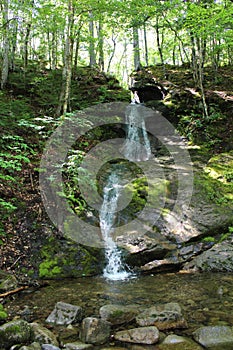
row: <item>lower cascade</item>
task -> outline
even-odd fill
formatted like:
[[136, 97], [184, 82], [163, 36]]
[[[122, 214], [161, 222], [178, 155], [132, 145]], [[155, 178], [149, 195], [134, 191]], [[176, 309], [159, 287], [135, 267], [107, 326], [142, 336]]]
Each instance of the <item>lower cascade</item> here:
[[[116, 214], [118, 210], [118, 205], [123, 187], [121, 184], [121, 179], [116, 170], [112, 170], [114, 171], [109, 175], [107, 183], [103, 190], [103, 201], [100, 213], [100, 227], [105, 246], [105, 255], [107, 263], [103, 273], [103, 276], [111, 280], [123, 280], [133, 275], [122, 262], [121, 252], [114, 241], [112, 237], [116, 220]], [[126, 123], [128, 127], [125, 143], [123, 147], [124, 157], [130, 161], [147, 161], [151, 156], [151, 152], [150, 143], [146, 131], [143, 110], [144, 106], [135, 103], [131, 103], [126, 110], [125, 117], [126, 115]]]
[[114, 225], [116, 220], [116, 214], [118, 206], [118, 201], [122, 187], [119, 183], [119, 178], [115, 170], [110, 175], [108, 179], [107, 183], [103, 191], [103, 202], [100, 213], [100, 226], [102, 234], [103, 239], [105, 244], [105, 255], [107, 263], [103, 273], [104, 277], [113, 280], [122, 280], [128, 278], [131, 274], [125, 268], [122, 262], [121, 253], [116, 244], [112, 238], [112, 233], [114, 229]]

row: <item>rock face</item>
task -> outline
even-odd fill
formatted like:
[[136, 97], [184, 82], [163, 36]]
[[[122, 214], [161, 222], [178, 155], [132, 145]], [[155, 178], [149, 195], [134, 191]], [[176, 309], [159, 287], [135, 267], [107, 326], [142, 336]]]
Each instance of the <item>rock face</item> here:
[[151, 327], [143, 327], [131, 329], [123, 331], [116, 332], [115, 336], [115, 339], [120, 341], [132, 343], [147, 344], [154, 344], [158, 342], [159, 338], [159, 333], [158, 329], [154, 326], [149, 326]]
[[82, 342], [87, 343], [93, 344], [97, 345], [105, 343], [109, 338], [110, 336], [110, 323], [105, 321], [104, 320], [93, 317], [86, 317], [82, 322], [81, 327], [80, 338]]
[[199, 343], [206, 348], [213, 349], [220, 349], [229, 350], [233, 348], [233, 331], [231, 327], [227, 326], [205, 326], [207, 327], [202, 327], [196, 330], [193, 334], [195, 340]]
[[34, 339], [34, 333], [32, 328], [30, 324], [23, 320], [14, 320], [16, 321], [12, 321], [5, 324], [0, 327], [0, 348], [7, 349], [16, 344], [26, 344], [32, 342]]
[[136, 317], [136, 321], [139, 326], [149, 326], [154, 325], [160, 330], [165, 330], [179, 328], [187, 328], [187, 323], [182, 314], [179, 304], [175, 303], [168, 303], [150, 307]]
[[77, 322], [81, 321], [82, 317], [82, 308], [78, 306], [62, 302], [58, 302], [55, 306], [55, 308], [46, 320], [46, 322], [51, 323], [53, 323], [57, 325], [68, 325]]
[[113, 325], [124, 324], [128, 323], [134, 319], [138, 312], [137, 311], [134, 307], [119, 305], [109, 304], [101, 307], [99, 312], [102, 319], [109, 322]]

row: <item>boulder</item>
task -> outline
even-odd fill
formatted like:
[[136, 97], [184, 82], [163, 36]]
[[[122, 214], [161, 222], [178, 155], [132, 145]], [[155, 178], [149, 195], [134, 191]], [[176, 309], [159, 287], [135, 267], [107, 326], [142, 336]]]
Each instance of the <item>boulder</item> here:
[[41, 350], [62, 350], [60, 348], [54, 345], [50, 344], [43, 344], [41, 348], [43, 349]]
[[200, 254], [199, 256], [195, 257], [189, 262], [184, 265], [184, 270], [190, 270], [213, 271], [218, 271], [223, 272], [221, 271], [233, 272], [233, 241], [229, 240], [216, 244], [210, 249]]
[[197, 329], [193, 334], [193, 336], [196, 341], [207, 349], [220, 350], [220, 349], [229, 350], [233, 349], [233, 331], [231, 327], [227, 326], [205, 326]]
[[41, 344], [52, 344], [56, 346], [60, 346], [59, 345], [57, 338], [50, 330], [43, 326], [37, 323], [31, 323], [31, 327], [32, 327], [34, 332], [35, 338], [36, 341]]
[[57, 302], [54, 309], [51, 314], [47, 317], [46, 322], [51, 323], [58, 325], [68, 325], [74, 323], [80, 322], [82, 318], [82, 308], [79, 306], [74, 305], [62, 302]]
[[81, 350], [92, 349], [93, 347], [93, 345], [91, 344], [86, 344], [79, 341], [71, 343], [69, 343], [65, 344], [65, 349], [70, 350]]
[[168, 303], [166, 304], [160, 304], [151, 307], [145, 310], [136, 317], [136, 321], [139, 326], [150, 326], [154, 325], [160, 330], [165, 330], [179, 328], [187, 328], [187, 323], [182, 314], [181, 307], [176, 303]]
[[84, 319], [83, 320], [81, 326], [80, 334], [80, 338], [82, 342], [87, 343], [94, 344], [96, 345], [103, 344], [109, 339], [110, 335], [110, 323], [101, 319], [93, 317], [88, 317]]
[[109, 322], [113, 325], [124, 324], [128, 323], [134, 319], [138, 313], [135, 307], [131, 306], [127, 306], [111, 304], [109, 304], [101, 307], [99, 311], [101, 318], [102, 319]]
[[41, 345], [37, 342], [33, 342], [33, 343], [27, 346], [23, 346], [19, 348], [21, 349], [18, 350], [41, 350]]
[[7, 349], [16, 344], [20, 344], [24, 345], [29, 344], [34, 340], [34, 334], [32, 326], [27, 322], [23, 320], [19, 319], [4, 324], [4, 325], [0, 326], [0, 348]]
[[159, 338], [159, 330], [154, 326], [151, 326], [147, 327], [143, 327], [130, 329], [128, 330], [118, 331], [114, 336], [115, 339], [124, 342], [143, 344], [154, 344], [158, 342]]

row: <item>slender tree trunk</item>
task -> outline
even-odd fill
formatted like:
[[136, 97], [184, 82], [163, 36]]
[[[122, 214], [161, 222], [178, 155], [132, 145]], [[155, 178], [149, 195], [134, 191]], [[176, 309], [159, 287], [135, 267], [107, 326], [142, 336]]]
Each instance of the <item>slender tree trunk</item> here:
[[98, 64], [101, 71], [104, 71], [104, 41], [102, 25], [102, 21], [100, 20], [99, 19], [97, 31], [98, 33], [98, 45], [99, 57]]
[[17, 46], [17, 42], [18, 26], [18, 22], [16, 21], [15, 20], [13, 24], [12, 37], [12, 47], [10, 55], [10, 60], [9, 67], [11, 71], [14, 71], [15, 69], [15, 54]]
[[59, 104], [56, 113], [57, 116], [66, 114], [69, 108], [70, 95], [70, 91], [72, 72], [72, 67], [73, 45], [73, 41], [72, 37], [74, 20], [74, 10], [72, 2], [72, 0], [69, 0], [68, 3], [67, 30], [65, 43], [64, 58], [64, 62], [62, 78], [62, 85], [60, 95]]
[[24, 67], [26, 68], [28, 65], [28, 50], [29, 40], [31, 28], [31, 23], [27, 23], [26, 27], [26, 31], [24, 41]]
[[162, 66], [163, 66], [164, 76], [165, 78], [166, 74], [165, 69], [165, 65], [164, 60], [162, 47], [160, 37], [159, 27], [159, 23], [158, 16], [156, 18], [156, 33], [157, 45], [158, 49], [161, 62]]
[[139, 39], [138, 26], [134, 26], [133, 29], [133, 44], [134, 62], [134, 70], [138, 70], [141, 69], [140, 56], [140, 50]]
[[149, 64], [148, 53], [148, 48], [147, 37], [146, 22], [144, 22], [143, 26], [144, 42], [145, 54], [145, 58], [146, 66], [150, 65]]
[[9, 41], [9, 30], [8, 11], [9, 11], [8, 4], [8, 0], [4, 0], [3, 5], [3, 21], [4, 35], [4, 39], [3, 44], [4, 42], [3, 55], [2, 69], [1, 76], [1, 89], [4, 89], [6, 83], [8, 78], [9, 68], [9, 46], [10, 48]]
[[114, 33], [112, 33], [112, 39], [113, 45], [113, 49], [109, 59], [107, 70], [107, 72], [110, 72], [110, 69], [111, 63], [115, 54], [116, 48], [116, 40], [117, 36], [114, 36]]
[[95, 44], [94, 27], [93, 13], [91, 11], [89, 14], [89, 34], [90, 38], [89, 45], [89, 57], [90, 61], [89, 65], [92, 67], [96, 65], [96, 61]]
[[54, 70], [56, 69], [57, 63], [57, 51], [56, 49], [57, 45], [56, 34], [54, 31], [52, 34], [51, 51], [51, 69]]

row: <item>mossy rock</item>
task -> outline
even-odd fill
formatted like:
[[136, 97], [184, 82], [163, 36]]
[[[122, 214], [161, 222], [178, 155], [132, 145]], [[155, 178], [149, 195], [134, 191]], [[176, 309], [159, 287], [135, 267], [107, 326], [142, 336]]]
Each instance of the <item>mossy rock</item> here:
[[0, 323], [2, 323], [7, 319], [8, 315], [6, 311], [5, 312], [4, 308], [2, 304], [0, 304]]
[[32, 328], [30, 324], [23, 320], [17, 320], [6, 323], [0, 327], [0, 348], [7, 349], [16, 344], [30, 344], [34, 339], [34, 334]]
[[102, 251], [98, 249], [87, 247], [82, 246], [74, 242], [65, 239], [59, 240], [52, 237], [45, 243], [40, 252], [40, 259], [42, 260], [39, 265], [39, 269], [38, 273], [40, 278], [53, 278], [76, 277], [96, 275], [102, 273], [103, 268], [104, 264], [104, 255]]

